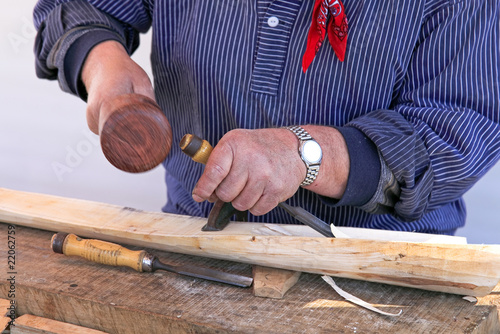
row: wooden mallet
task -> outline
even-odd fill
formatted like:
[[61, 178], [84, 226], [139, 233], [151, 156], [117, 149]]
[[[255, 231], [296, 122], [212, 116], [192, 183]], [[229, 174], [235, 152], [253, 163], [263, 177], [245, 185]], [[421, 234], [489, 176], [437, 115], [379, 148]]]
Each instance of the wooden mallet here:
[[166, 157], [170, 150], [172, 142], [172, 133], [170, 124], [157, 103], [148, 97], [138, 94], [121, 95], [107, 103], [105, 107], [101, 108], [99, 119], [99, 134], [102, 151], [109, 162], [118, 169], [132, 173], [138, 173], [147, 171], [159, 165]]

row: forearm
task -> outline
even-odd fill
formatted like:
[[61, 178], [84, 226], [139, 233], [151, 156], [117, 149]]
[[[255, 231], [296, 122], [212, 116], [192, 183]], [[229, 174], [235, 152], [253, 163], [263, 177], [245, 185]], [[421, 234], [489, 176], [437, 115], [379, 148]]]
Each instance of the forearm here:
[[[105, 7], [108, 2], [104, 1], [94, 1], [92, 6], [86, 1], [78, 0], [61, 3], [61, 1], [51, 0], [40, 0], [34, 10], [34, 21], [38, 32], [35, 43], [36, 72], [38, 77], [52, 80], [57, 79], [64, 91], [80, 96], [82, 99], [86, 99], [86, 92], [79, 79], [80, 72], [84, 61], [89, 51], [96, 45], [107, 40], [114, 40], [123, 44], [130, 55], [139, 44], [139, 36], [138, 31], [146, 31], [149, 23], [144, 8], [131, 17], [140, 22], [131, 21], [127, 22], [118, 20], [127, 18], [128, 11], [120, 9], [127, 5], [124, 0], [122, 6], [115, 6], [111, 11]], [[117, 17], [112, 15], [117, 11]]]
[[[215, 147], [208, 161], [204, 172], [193, 192], [193, 198], [197, 201], [221, 199], [226, 202], [232, 202], [234, 207], [240, 210], [249, 210], [256, 215], [264, 214], [282, 202], [294, 195], [306, 177], [307, 168], [299, 153], [299, 140], [295, 134], [284, 128], [272, 128], [268, 129], [248, 130], [239, 129], [228, 132]], [[336, 128], [316, 125], [304, 125], [302, 126], [322, 147], [323, 157], [317, 178], [304, 189], [332, 199], [338, 205], [363, 205], [373, 196], [379, 183], [380, 173], [380, 164], [377, 149], [362, 133], [355, 129], [347, 130], [343, 129], [344, 135]]]

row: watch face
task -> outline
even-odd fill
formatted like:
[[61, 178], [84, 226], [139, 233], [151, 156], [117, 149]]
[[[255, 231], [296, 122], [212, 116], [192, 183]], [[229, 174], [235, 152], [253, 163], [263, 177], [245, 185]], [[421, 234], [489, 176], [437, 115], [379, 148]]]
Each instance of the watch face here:
[[322, 156], [322, 151], [320, 146], [316, 141], [312, 140], [306, 140], [308, 141], [304, 141], [301, 147], [301, 152], [303, 159], [307, 161], [310, 164], [317, 164], [321, 162]]

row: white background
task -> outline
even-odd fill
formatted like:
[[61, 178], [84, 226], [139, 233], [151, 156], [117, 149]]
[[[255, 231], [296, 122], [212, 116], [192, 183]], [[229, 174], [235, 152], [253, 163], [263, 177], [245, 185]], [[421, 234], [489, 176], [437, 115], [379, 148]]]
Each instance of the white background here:
[[[105, 159], [98, 144], [98, 138], [87, 129], [85, 115], [85, 104], [77, 98], [61, 91], [56, 82], [36, 79], [34, 67], [33, 44], [35, 33], [32, 23], [32, 9], [36, 2], [32, 0], [13, 1], [11, 6], [5, 5], [0, 13], [0, 165], [0, 187], [104, 202], [151, 211], [159, 211], [166, 201], [166, 191], [162, 166], [144, 174], [127, 174], [112, 167]], [[465, 197], [468, 207], [468, 221], [466, 227], [459, 230], [457, 234], [468, 238], [469, 243], [500, 243], [500, 165], [496, 165]], [[142, 36], [142, 45], [133, 58], [150, 73], [149, 58], [150, 34]]]

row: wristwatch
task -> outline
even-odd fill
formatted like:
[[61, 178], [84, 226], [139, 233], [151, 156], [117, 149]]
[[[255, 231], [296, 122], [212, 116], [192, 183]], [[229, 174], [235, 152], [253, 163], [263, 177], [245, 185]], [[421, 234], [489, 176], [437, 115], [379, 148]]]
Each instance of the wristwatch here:
[[299, 139], [299, 145], [298, 150], [301, 158], [305, 164], [307, 169], [307, 173], [305, 178], [301, 185], [302, 186], [307, 186], [314, 182], [318, 174], [320, 166], [322, 159], [322, 150], [319, 144], [311, 137], [309, 133], [299, 126], [287, 126], [289, 127], [284, 127], [294, 133]]

